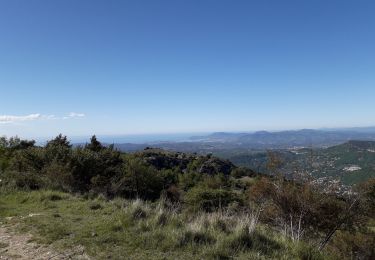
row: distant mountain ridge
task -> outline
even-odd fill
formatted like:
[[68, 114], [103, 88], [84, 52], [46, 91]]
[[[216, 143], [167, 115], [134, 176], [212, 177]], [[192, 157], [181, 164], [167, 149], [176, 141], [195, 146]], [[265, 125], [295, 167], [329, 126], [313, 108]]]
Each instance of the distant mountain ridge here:
[[[238, 146], [245, 145], [256, 148], [283, 148], [297, 146], [303, 146], [326, 147], [346, 142], [350, 140], [366, 140], [370, 141], [375, 140], [375, 128], [368, 128], [368, 131], [352, 130], [317, 130], [311, 129], [293, 130], [273, 132], [264, 131], [260, 131], [252, 133], [228, 133], [222, 132], [214, 133], [206, 136], [194, 137], [191, 140], [198, 140], [201, 142], [210, 142], [233, 143], [240, 145]], [[373, 131], [369, 130], [373, 129]]]
[[334, 130], [316, 130], [312, 129], [292, 130], [275, 132], [261, 131], [250, 133], [239, 133], [217, 132], [208, 135], [194, 136], [187, 140], [181, 141], [174, 141], [134, 143], [114, 143], [115, 147], [121, 151], [130, 152], [141, 150], [147, 147], [156, 147], [164, 149], [183, 152], [212, 153], [220, 154], [225, 153], [242, 152], [252, 150], [279, 149], [300, 148], [306, 147], [321, 148], [337, 145], [353, 140], [375, 141], [375, 128], [351, 128], [347, 130], [342, 129]]

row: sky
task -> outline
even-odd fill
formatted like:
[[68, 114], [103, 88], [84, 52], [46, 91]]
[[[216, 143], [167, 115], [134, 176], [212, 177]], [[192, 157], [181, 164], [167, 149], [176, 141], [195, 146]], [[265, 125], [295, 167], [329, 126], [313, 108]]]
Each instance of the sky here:
[[53, 1], [1, 0], [0, 5], [0, 135], [32, 137], [51, 136], [61, 133], [72, 136], [97, 134], [107, 135], [269, 130], [332, 127], [375, 126], [375, 1], [316, 0], [312, 1], [264, 0], [252, 1], [188, 0], [143, 0], [131, 1], [57, 0]]

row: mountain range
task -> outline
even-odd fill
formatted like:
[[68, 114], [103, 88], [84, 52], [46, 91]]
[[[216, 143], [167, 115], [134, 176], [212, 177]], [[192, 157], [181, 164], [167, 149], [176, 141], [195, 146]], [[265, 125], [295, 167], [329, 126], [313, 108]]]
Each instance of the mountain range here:
[[252, 133], [231, 133], [219, 132], [211, 134], [207, 136], [194, 137], [190, 138], [195, 141], [206, 142], [211, 142], [234, 143], [240, 146], [246, 146], [256, 148], [284, 148], [296, 146], [326, 147], [352, 140], [375, 140], [375, 128], [360, 128], [356, 129], [326, 130], [319, 130], [307, 129], [272, 132], [264, 131], [260, 131]]
[[346, 142], [352, 140], [375, 141], [375, 128], [365, 128], [331, 129], [316, 130], [312, 129], [293, 130], [273, 132], [264, 131], [260, 131], [252, 133], [236, 133], [218, 132], [202, 136], [192, 136], [189, 140], [179, 141], [159, 141], [140, 143], [115, 143], [115, 147], [123, 151], [129, 152], [134, 151], [141, 150], [147, 147], [156, 147], [171, 150], [185, 152], [210, 153], [221, 153], [231, 151], [242, 151], [272, 149], [286, 149], [296, 147], [312, 147], [317, 148], [328, 147]]
[[345, 184], [350, 185], [355, 184], [375, 176], [375, 127], [366, 128], [330, 129], [315, 130], [311, 129], [294, 130], [273, 132], [261, 131], [250, 133], [237, 133], [217, 132], [202, 136], [193, 136], [187, 141], [170, 141], [135, 144], [130, 143], [114, 144], [117, 149], [127, 152], [134, 152], [150, 147], [173, 151], [203, 154], [212, 154], [231, 161], [238, 166], [245, 166], [258, 172], [268, 173], [267, 163], [270, 150], [281, 158], [280, 170], [286, 177], [298, 173], [306, 173], [316, 179], [332, 181], [339, 180]]

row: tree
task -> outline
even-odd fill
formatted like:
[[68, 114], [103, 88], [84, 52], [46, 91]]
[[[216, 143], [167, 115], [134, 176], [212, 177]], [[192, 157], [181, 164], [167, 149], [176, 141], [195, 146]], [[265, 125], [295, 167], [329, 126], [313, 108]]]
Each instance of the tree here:
[[111, 181], [117, 176], [121, 174], [123, 166], [123, 161], [119, 152], [108, 148], [104, 148], [98, 152], [95, 152], [89, 149], [80, 147], [73, 150], [71, 157], [70, 164], [74, 181], [74, 189], [83, 192], [91, 190], [95, 192], [105, 193], [109, 194], [111, 189]]
[[101, 151], [104, 147], [97, 139], [95, 135], [93, 135], [90, 140], [90, 143], [86, 145], [86, 149], [88, 149], [92, 151], [97, 152]]
[[35, 145], [35, 141], [33, 140], [23, 140], [16, 136], [17, 137], [11, 137], [9, 140], [5, 137], [0, 137], [0, 148], [5, 149], [9, 149], [13, 151], [16, 150], [26, 149], [30, 147], [34, 147]]
[[66, 164], [70, 159], [72, 146], [65, 135], [59, 134], [58, 136], [51, 140], [47, 142], [45, 149], [45, 157], [46, 163], [53, 162], [51, 161], [55, 161]]
[[137, 198], [148, 199], [153, 200], [159, 198], [164, 186], [163, 185], [163, 179], [159, 172], [154, 168], [144, 164], [140, 159], [131, 158], [127, 160], [126, 165], [123, 171], [122, 175], [118, 176], [113, 182], [113, 186], [112, 190], [115, 194], [124, 196], [130, 198]]
[[60, 134], [53, 139], [47, 142], [46, 147], [47, 148], [54, 147], [59, 146], [57, 147], [62, 147], [71, 148], [72, 146], [69, 141], [68, 142], [67, 136], [62, 136], [64, 135]]

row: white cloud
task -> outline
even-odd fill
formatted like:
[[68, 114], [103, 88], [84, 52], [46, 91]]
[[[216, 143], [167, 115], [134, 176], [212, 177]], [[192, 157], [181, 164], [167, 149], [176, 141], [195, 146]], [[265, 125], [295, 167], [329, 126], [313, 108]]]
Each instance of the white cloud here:
[[81, 113], [72, 112], [70, 113], [66, 116], [65, 115], [62, 119], [66, 120], [67, 119], [76, 118], [80, 118], [85, 117], [85, 114]]
[[83, 113], [79, 113], [71, 112], [70, 114], [69, 112], [69, 117], [85, 117], [85, 114]]
[[24, 115], [26, 116], [6, 115], [0, 115], [0, 123], [11, 123], [27, 121], [44, 120], [59, 120], [63, 119], [80, 118], [85, 117], [85, 114], [81, 113], [70, 112], [67, 116], [62, 117], [58, 117], [54, 115], [43, 115], [38, 113], [34, 114]]
[[30, 121], [37, 120], [43, 117], [42, 116], [41, 114], [31, 114], [29, 115], [23, 116], [5, 115], [0, 115], [0, 123], [10, 123], [22, 121]]
[[42, 115], [42, 119], [48, 120], [59, 119], [59, 118], [54, 115]]

